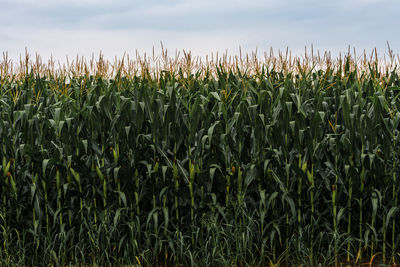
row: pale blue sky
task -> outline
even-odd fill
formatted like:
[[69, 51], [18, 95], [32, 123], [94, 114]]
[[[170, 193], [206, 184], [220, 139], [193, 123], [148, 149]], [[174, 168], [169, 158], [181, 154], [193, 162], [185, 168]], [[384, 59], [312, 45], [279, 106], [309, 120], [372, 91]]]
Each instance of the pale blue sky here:
[[0, 0], [0, 52], [7, 51], [12, 58], [16, 58], [27, 49], [31, 53], [37, 52], [46, 58], [51, 54], [58, 59], [76, 55], [90, 56], [94, 52], [96, 56], [101, 50], [107, 58], [121, 57], [125, 51], [133, 56], [137, 49], [140, 53], [151, 52], [153, 46], [159, 52], [161, 40], [171, 55], [177, 49], [191, 50], [195, 55], [203, 55], [228, 49], [228, 53], [237, 54], [241, 45], [243, 51], [251, 51], [257, 48], [259, 52], [267, 51], [271, 48], [285, 50], [287, 46], [295, 53], [302, 53], [305, 46], [310, 47], [313, 43], [314, 49], [329, 50], [335, 53], [346, 51], [349, 45], [361, 52], [364, 48], [369, 52], [376, 46], [382, 54], [387, 52], [387, 40], [396, 54], [400, 49], [400, 37], [399, 33], [400, 17], [400, 0], [339, 0], [331, 1], [301, 0], [295, 1], [283, 0], [277, 1], [245, 0], [186, 0], [149, 0], [145, 1], [109, 0]]

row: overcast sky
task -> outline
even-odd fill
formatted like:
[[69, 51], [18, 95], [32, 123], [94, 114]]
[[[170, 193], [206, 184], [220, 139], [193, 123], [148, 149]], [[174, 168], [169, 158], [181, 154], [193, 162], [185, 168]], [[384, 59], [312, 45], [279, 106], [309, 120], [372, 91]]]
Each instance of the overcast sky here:
[[144, 1], [130, 0], [0, 0], [0, 52], [7, 51], [12, 58], [16, 58], [27, 49], [31, 53], [37, 52], [47, 59], [51, 54], [58, 59], [79, 55], [88, 56], [102, 52], [108, 58], [120, 57], [126, 52], [134, 56], [136, 49], [141, 53], [151, 51], [153, 46], [160, 51], [160, 40], [172, 55], [175, 49], [191, 50], [195, 55], [203, 55], [228, 49], [228, 53], [237, 54], [240, 46], [243, 51], [251, 51], [257, 48], [259, 52], [266, 51], [271, 48], [285, 50], [287, 46], [295, 53], [303, 52], [305, 46], [334, 52], [346, 51], [349, 45], [361, 52], [364, 48], [369, 52], [375, 47], [383, 53], [387, 52], [387, 40], [396, 54], [400, 52], [399, 17], [400, 0], [337, 0], [333, 1], [313, 0], [263, 0], [148, 0]]

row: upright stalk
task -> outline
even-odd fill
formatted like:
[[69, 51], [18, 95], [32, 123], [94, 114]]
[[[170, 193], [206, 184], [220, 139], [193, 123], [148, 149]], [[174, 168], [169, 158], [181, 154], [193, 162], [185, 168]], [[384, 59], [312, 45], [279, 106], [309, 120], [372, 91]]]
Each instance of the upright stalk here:
[[315, 187], [313, 171], [313, 164], [311, 161], [311, 172], [307, 170], [307, 176], [308, 180], [311, 185], [310, 190], [310, 194], [311, 214], [311, 231], [310, 250], [310, 260], [312, 264], [313, 262], [313, 249], [314, 229], [314, 222], [315, 222], [314, 218], [315, 210], [314, 193]]
[[[348, 201], [347, 205], [348, 213], [348, 219], [347, 232], [347, 236], [349, 239], [351, 235], [351, 231], [352, 205], [351, 206], [352, 199], [352, 178], [350, 177], [348, 177]], [[351, 246], [350, 242], [348, 242], [347, 247], [347, 262], [350, 262], [350, 252]]]
[[[398, 208], [398, 194], [396, 194], [396, 185], [397, 181], [396, 170], [398, 168], [397, 164], [397, 145], [398, 133], [397, 136], [393, 135], [393, 144], [392, 149], [393, 147], [392, 158], [393, 163], [392, 168], [392, 178], [393, 182], [392, 191], [392, 197], [394, 201], [393, 206], [393, 207]], [[392, 259], [393, 263], [395, 262], [396, 240], [395, 229], [396, 223], [396, 219], [394, 218], [392, 222]]]
[[338, 174], [338, 154], [337, 147], [336, 145], [335, 165], [335, 170], [336, 174], [335, 179], [335, 184], [332, 185], [332, 195], [333, 215], [334, 235], [334, 250], [335, 266], [338, 266], [338, 247], [337, 228], [337, 211], [336, 198], [337, 194]]
[[61, 187], [60, 174], [58, 170], [56, 172], [56, 178], [57, 196], [57, 208], [59, 211], [59, 218], [60, 228], [62, 225], [62, 220], [61, 203], [61, 198], [62, 194]]
[[179, 187], [179, 181], [178, 170], [176, 162], [176, 159], [174, 159], [173, 166], [173, 176], [175, 183], [175, 194], [174, 198], [175, 202], [175, 216], [177, 221], [179, 221], [178, 197]]
[[134, 173], [135, 187], [134, 196], [135, 194], [135, 204], [136, 210], [136, 214], [138, 217], [140, 212], [139, 205], [139, 178], [138, 169], [136, 169]]
[[360, 175], [361, 183], [360, 193], [359, 204], [359, 240], [360, 238], [359, 244], [358, 253], [358, 257], [361, 261], [362, 257], [362, 246], [363, 228], [363, 200], [362, 195], [364, 190], [365, 178], [365, 169], [363, 165], [362, 170]]

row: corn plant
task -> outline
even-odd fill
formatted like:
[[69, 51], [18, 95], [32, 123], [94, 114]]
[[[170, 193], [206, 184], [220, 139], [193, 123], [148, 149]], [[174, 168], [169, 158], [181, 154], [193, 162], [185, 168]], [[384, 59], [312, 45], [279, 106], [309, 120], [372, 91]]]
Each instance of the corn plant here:
[[164, 50], [161, 57], [127, 57], [112, 64], [102, 56], [88, 63], [79, 57], [67, 68], [56, 69], [51, 61], [47, 66], [26, 56], [15, 66], [6, 57], [0, 65], [0, 263], [4, 265], [114, 265], [271, 266], [306, 265], [341, 266], [378, 262], [392, 266], [400, 262], [399, 197], [400, 188], [399, 169], [400, 78], [394, 63], [386, 65], [377, 56], [358, 58], [348, 55], [333, 60], [328, 54], [293, 57], [286, 53], [271, 51], [262, 61], [253, 54], [242, 57], [230, 57], [226, 54], [206, 61], [185, 52], [182, 57], [169, 58]]

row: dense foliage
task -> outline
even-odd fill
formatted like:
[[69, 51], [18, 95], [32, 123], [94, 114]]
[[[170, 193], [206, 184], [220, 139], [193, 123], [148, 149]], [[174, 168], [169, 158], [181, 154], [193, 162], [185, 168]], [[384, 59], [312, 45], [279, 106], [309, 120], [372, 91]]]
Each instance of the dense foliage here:
[[0, 105], [0, 262], [7, 265], [124, 264], [146, 265], [165, 264], [228, 266], [232, 265], [302, 264], [331, 264], [379, 261], [393, 264], [400, 259], [399, 165], [400, 79], [394, 70], [383, 73], [374, 65], [364, 72], [352, 68], [348, 62], [339, 68], [285, 72], [264, 66], [253, 74], [216, 67], [215, 75], [205, 70], [196, 73], [162, 71], [156, 78], [150, 72], [128, 76], [118, 73], [111, 79], [96, 75], [48, 77], [31, 71], [19, 76], [1, 76]]

